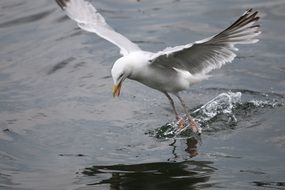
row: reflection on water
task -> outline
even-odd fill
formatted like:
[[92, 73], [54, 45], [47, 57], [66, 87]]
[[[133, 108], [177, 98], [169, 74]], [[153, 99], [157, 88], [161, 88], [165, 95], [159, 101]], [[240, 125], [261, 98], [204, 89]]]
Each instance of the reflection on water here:
[[187, 162], [174, 163], [170, 162], [137, 164], [135, 165], [122, 165], [100, 166], [93, 166], [84, 170], [82, 174], [89, 176], [94, 176], [94, 182], [87, 185], [91, 186], [98, 187], [103, 184], [109, 184], [110, 189], [119, 190], [131, 190], [135, 189], [139, 190], [152, 189], [162, 190], [183, 189], [194, 189], [198, 188], [200, 183], [207, 184], [208, 188], [215, 184], [206, 183], [209, 181], [211, 174], [217, 169], [212, 166], [213, 162], [203, 161], [185, 161]]
[[[181, 140], [186, 147], [185, 147], [184, 151], [189, 154], [189, 158], [192, 158], [198, 155], [198, 143], [202, 143], [201, 136], [194, 136], [196, 137], [192, 137]], [[169, 146], [173, 147], [172, 152], [173, 157], [168, 159], [168, 161], [176, 161], [178, 158], [179, 153], [176, 152], [176, 148], [180, 145], [176, 145], [177, 141], [178, 140], [174, 138], [173, 141]]]

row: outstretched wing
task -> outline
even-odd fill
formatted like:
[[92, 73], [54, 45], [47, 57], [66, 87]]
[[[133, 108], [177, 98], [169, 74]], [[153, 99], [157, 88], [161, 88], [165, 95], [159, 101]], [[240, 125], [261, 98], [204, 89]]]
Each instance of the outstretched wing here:
[[66, 13], [72, 20], [76, 21], [79, 27], [86, 31], [95, 33], [101, 37], [109, 41], [117, 46], [121, 49], [121, 54], [126, 55], [133, 51], [141, 50], [136, 44], [135, 44], [122, 35], [113, 30], [106, 22], [102, 15], [98, 13], [96, 9], [90, 2], [83, 0], [55, 0], [58, 4]]
[[212, 37], [199, 41], [194, 42], [193, 44], [189, 44], [166, 49], [162, 51], [156, 53], [152, 56], [150, 61], [153, 67], [155, 66], [180, 69], [189, 71], [192, 74], [205, 74], [209, 72], [214, 69], [219, 68], [226, 63], [231, 62], [237, 55], [233, 52], [239, 50], [234, 46], [237, 44], [249, 44], [258, 42], [257, 36], [261, 33], [259, 29], [260, 26], [255, 23], [259, 20], [259, 17], [257, 16], [258, 12], [252, 12], [252, 9], [247, 11], [229, 27], [220, 33]]

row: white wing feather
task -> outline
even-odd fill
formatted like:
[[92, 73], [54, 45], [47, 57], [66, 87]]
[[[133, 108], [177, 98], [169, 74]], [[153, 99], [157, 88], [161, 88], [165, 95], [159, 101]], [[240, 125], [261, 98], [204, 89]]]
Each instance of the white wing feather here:
[[137, 44], [132, 42], [122, 35], [113, 30], [106, 22], [102, 15], [98, 13], [96, 9], [90, 2], [83, 0], [55, 0], [58, 4], [66, 13], [68, 17], [77, 22], [78, 26], [82, 29], [87, 31], [95, 33], [101, 37], [109, 41], [117, 46], [121, 49], [121, 54], [126, 55], [134, 51], [140, 50]]
[[259, 25], [255, 25], [259, 18], [257, 16], [257, 12], [252, 13], [252, 9], [247, 11], [237, 20], [229, 27], [220, 33], [212, 37], [207, 38], [203, 40], [194, 42], [193, 44], [189, 44], [170, 48], [166, 48], [165, 50], [158, 52], [153, 55], [150, 60], [151, 65], [155, 67], [164, 67], [170, 69], [176, 68], [177, 69], [187, 70], [192, 74], [205, 74], [209, 72], [214, 69], [219, 68], [226, 63], [230, 62], [234, 59], [236, 55], [233, 51], [239, 50], [234, 46], [237, 44], [248, 44], [255, 43], [259, 40], [254, 38], [261, 33], [259, 30]]

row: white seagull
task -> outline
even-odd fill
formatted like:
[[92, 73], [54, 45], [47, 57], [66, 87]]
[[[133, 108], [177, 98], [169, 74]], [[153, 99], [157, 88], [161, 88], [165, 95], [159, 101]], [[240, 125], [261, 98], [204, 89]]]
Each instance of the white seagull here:
[[176, 118], [183, 127], [184, 120], [178, 115], [173, 100], [169, 94], [176, 96], [180, 102], [186, 114], [193, 132], [200, 132], [199, 127], [190, 115], [184, 102], [179, 94], [180, 91], [187, 90], [194, 84], [208, 78], [208, 73], [213, 70], [219, 68], [226, 63], [231, 62], [237, 55], [233, 52], [239, 50], [234, 46], [237, 44], [250, 44], [258, 42], [256, 38], [261, 32], [259, 29], [261, 25], [255, 24], [259, 19], [257, 11], [248, 10], [230, 26], [218, 34], [205, 39], [184, 45], [173, 47], [168, 47], [161, 51], [155, 53], [142, 50], [139, 46], [115, 31], [108, 25], [103, 17], [90, 2], [83, 0], [56, 0], [59, 6], [64, 10], [68, 17], [75, 21], [81, 29], [92, 32], [109, 41], [119, 47], [122, 55], [114, 64], [111, 72], [114, 84], [112, 93], [114, 97], [119, 96], [122, 84], [125, 79], [130, 79], [135, 80], [147, 86], [162, 92], [169, 100], [175, 114]]

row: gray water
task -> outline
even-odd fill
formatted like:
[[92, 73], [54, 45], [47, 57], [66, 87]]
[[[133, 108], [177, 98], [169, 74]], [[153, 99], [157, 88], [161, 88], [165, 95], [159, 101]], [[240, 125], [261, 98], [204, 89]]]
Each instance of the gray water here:
[[[241, 93], [241, 100], [231, 108], [229, 114], [221, 110], [208, 120], [203, 121], [203, 133], [200, 139], [185, 135], [177, 137], [163, 135], [168, 125], [174, 118], [167, 100], [162, 94], [132, 81], [125, 81], [120, 98], [114, 99], [111, 95], [112, 80], [109, 73], [113, 63], [120, 55], [116, 47], [94, 35], [80, 30], [73, 22], [69, 20], [52, 0], [0, 0], [0, 172], [0, 190], [39, 190], [138, 189], [166, 190], [179, 189], [285, 189], [285, 111], [284, 107], [285, 85], [285, 36], [285, 0], [237, 0], [233, 1], [217, 0], [140, 0], [96, 0], [92, 1], [107, 20], [109, 24], [145, 49], [153, 51], [202, 39], [214, 34], [227, 26], [246, 10], [251, 7], [260, 11], [262, 30], [259, 43], [248, 46], [239, 46], [240, 50], [235, 61], [212, 73], [212, 78], [195, 86], [188, 92], [182, 94], [192, 113], [221, 93]], [[200, 118], [199, 112], [195, 117]]]

